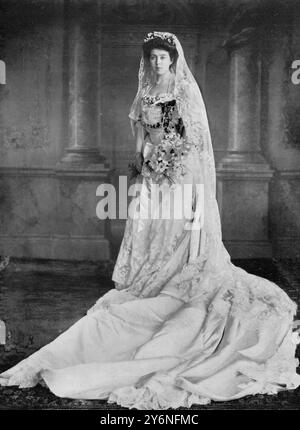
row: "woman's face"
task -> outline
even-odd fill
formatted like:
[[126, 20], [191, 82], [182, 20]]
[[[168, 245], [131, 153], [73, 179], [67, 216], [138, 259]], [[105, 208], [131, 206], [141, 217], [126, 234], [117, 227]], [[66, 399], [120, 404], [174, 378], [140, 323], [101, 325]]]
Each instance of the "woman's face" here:
[[150, 64], [153, 71], [158, 75], [162, 75], [168, 72], [169, 72], [169, 68], [172, 63], [172, 61], [168, 51], [161, 49], [152, 49], [150, 55]]

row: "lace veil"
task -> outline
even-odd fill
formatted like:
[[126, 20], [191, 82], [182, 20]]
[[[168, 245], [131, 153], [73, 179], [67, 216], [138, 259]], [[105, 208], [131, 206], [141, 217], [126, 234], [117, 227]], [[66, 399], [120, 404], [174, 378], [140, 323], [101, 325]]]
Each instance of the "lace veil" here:
[[[199, 266], [206, 262], [220, 269], [223, 263], [227, 264], [230, 258], [222, 242], [220, 218], [216, 198], [216, 174], [213, 150], [206, 108], [198, 85], [186, 62], [182, 46], [175, 34], [164, 32], [154, 32], [155, 36], [164, 38], [169, 36], [174, 40], [178, 55], [177, 61], [171, 66], [175, 75], [174, 92], [174, 97], [185, 128], [186, 138], [193, 148], [194, 154], [194, 168], [195, 174], [194, 183], [203, 184], [204, 194], [201, 198], [201, 205], [196, 203], [196, 213], [200, 207], [202, 221], [201, 232], [197, 228], [192, 232], [191, 243], [193, 248], [190, 253], [193, 257], [190, 262]], [[138, 89], [130, 110], [129, 116], [134, 137], [135, 135], [135, 126], [141, 114], [141, 100], [146, 89], [153, 79], [150, 67], [142, 54], [138, 76]]]

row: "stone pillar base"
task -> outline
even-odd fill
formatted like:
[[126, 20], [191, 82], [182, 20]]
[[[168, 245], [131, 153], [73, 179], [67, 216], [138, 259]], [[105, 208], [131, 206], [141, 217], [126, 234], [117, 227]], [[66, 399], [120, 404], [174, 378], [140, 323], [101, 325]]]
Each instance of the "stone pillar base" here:
[[93, 164], [105, 164], [105, 157], [99, 153], [98, 149], [90, 148], [80, 148], [72, 147], [66, 149], [66, 153], [59, 164], [59, 167], [63, 168], [64, 165], [84, 165], [82, 166]]
[[[53, 260], [104, 261], [110, 259], [110, 241], [108, 235], [109, 220], [102, 220], [98, 218], [96, 211], [97, 205], [101, 198], [96, 195], [98, 186], [109, 181], [108, 175], [109, 169], [102, 165], [74, 166], [64, 164], [60, 167], [52, 168], [1, 168], [2, 190], [11, 190], [11, 199], [3, 199], [2, 219], [0, 233], [0, 254], [13, 257], [53, 259]], [[27, 211], [24, 217], [24, 207]]]
[[269, 232], [269, 183], [274, 173], [267, 164], [259, 163], [249, 163], [241, 164], [232, 162], [228, 163], [223, 160], [218, 164], [217, 171], [217, 196], [220, 212], [222, 227], [223, 240], [232, 258], [268, 258], [272, 257], [272, 249]]
[[244, 169], [248, 170], [248, 169], [252, 170], [252, 167], [256, 165], [259, 170], [264, 169], [263, 164], [269, 171], [269, 167], [266, 163], [266, 159], [258, 152], [254, 152], [250, 151], [249, 152], [241, 151], [229, 151], [227, 155], [222, 159], [218, 163], [219, 168], [226, 170], [234, 168]]

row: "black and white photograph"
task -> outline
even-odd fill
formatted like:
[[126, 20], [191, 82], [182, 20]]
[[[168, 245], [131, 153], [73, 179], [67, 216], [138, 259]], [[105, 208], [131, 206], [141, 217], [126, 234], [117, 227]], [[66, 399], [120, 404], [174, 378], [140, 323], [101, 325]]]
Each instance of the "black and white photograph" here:
[[182, 424], [201, 425], [203, 413], [218, 410], [300, 410], [300, 401], [300, 159], [300, 2], [295, 0], [0, 0], [0, 421], [2, 411], [31, 411], [32, 419], [37, 411], [94, 411], [98, 424]]

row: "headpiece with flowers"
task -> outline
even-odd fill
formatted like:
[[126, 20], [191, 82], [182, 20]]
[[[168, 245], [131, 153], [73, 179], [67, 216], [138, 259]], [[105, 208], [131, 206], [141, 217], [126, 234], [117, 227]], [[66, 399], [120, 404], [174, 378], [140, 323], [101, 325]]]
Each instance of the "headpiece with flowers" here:
[[148, 33], [144, 40], [144, 43], [146, 43], [156, 38], [159, 38], [166, 41], [171, 45], [175, 45], [174, 35], [172, 33], [164, 32], [153, 31], [153, 32]]

